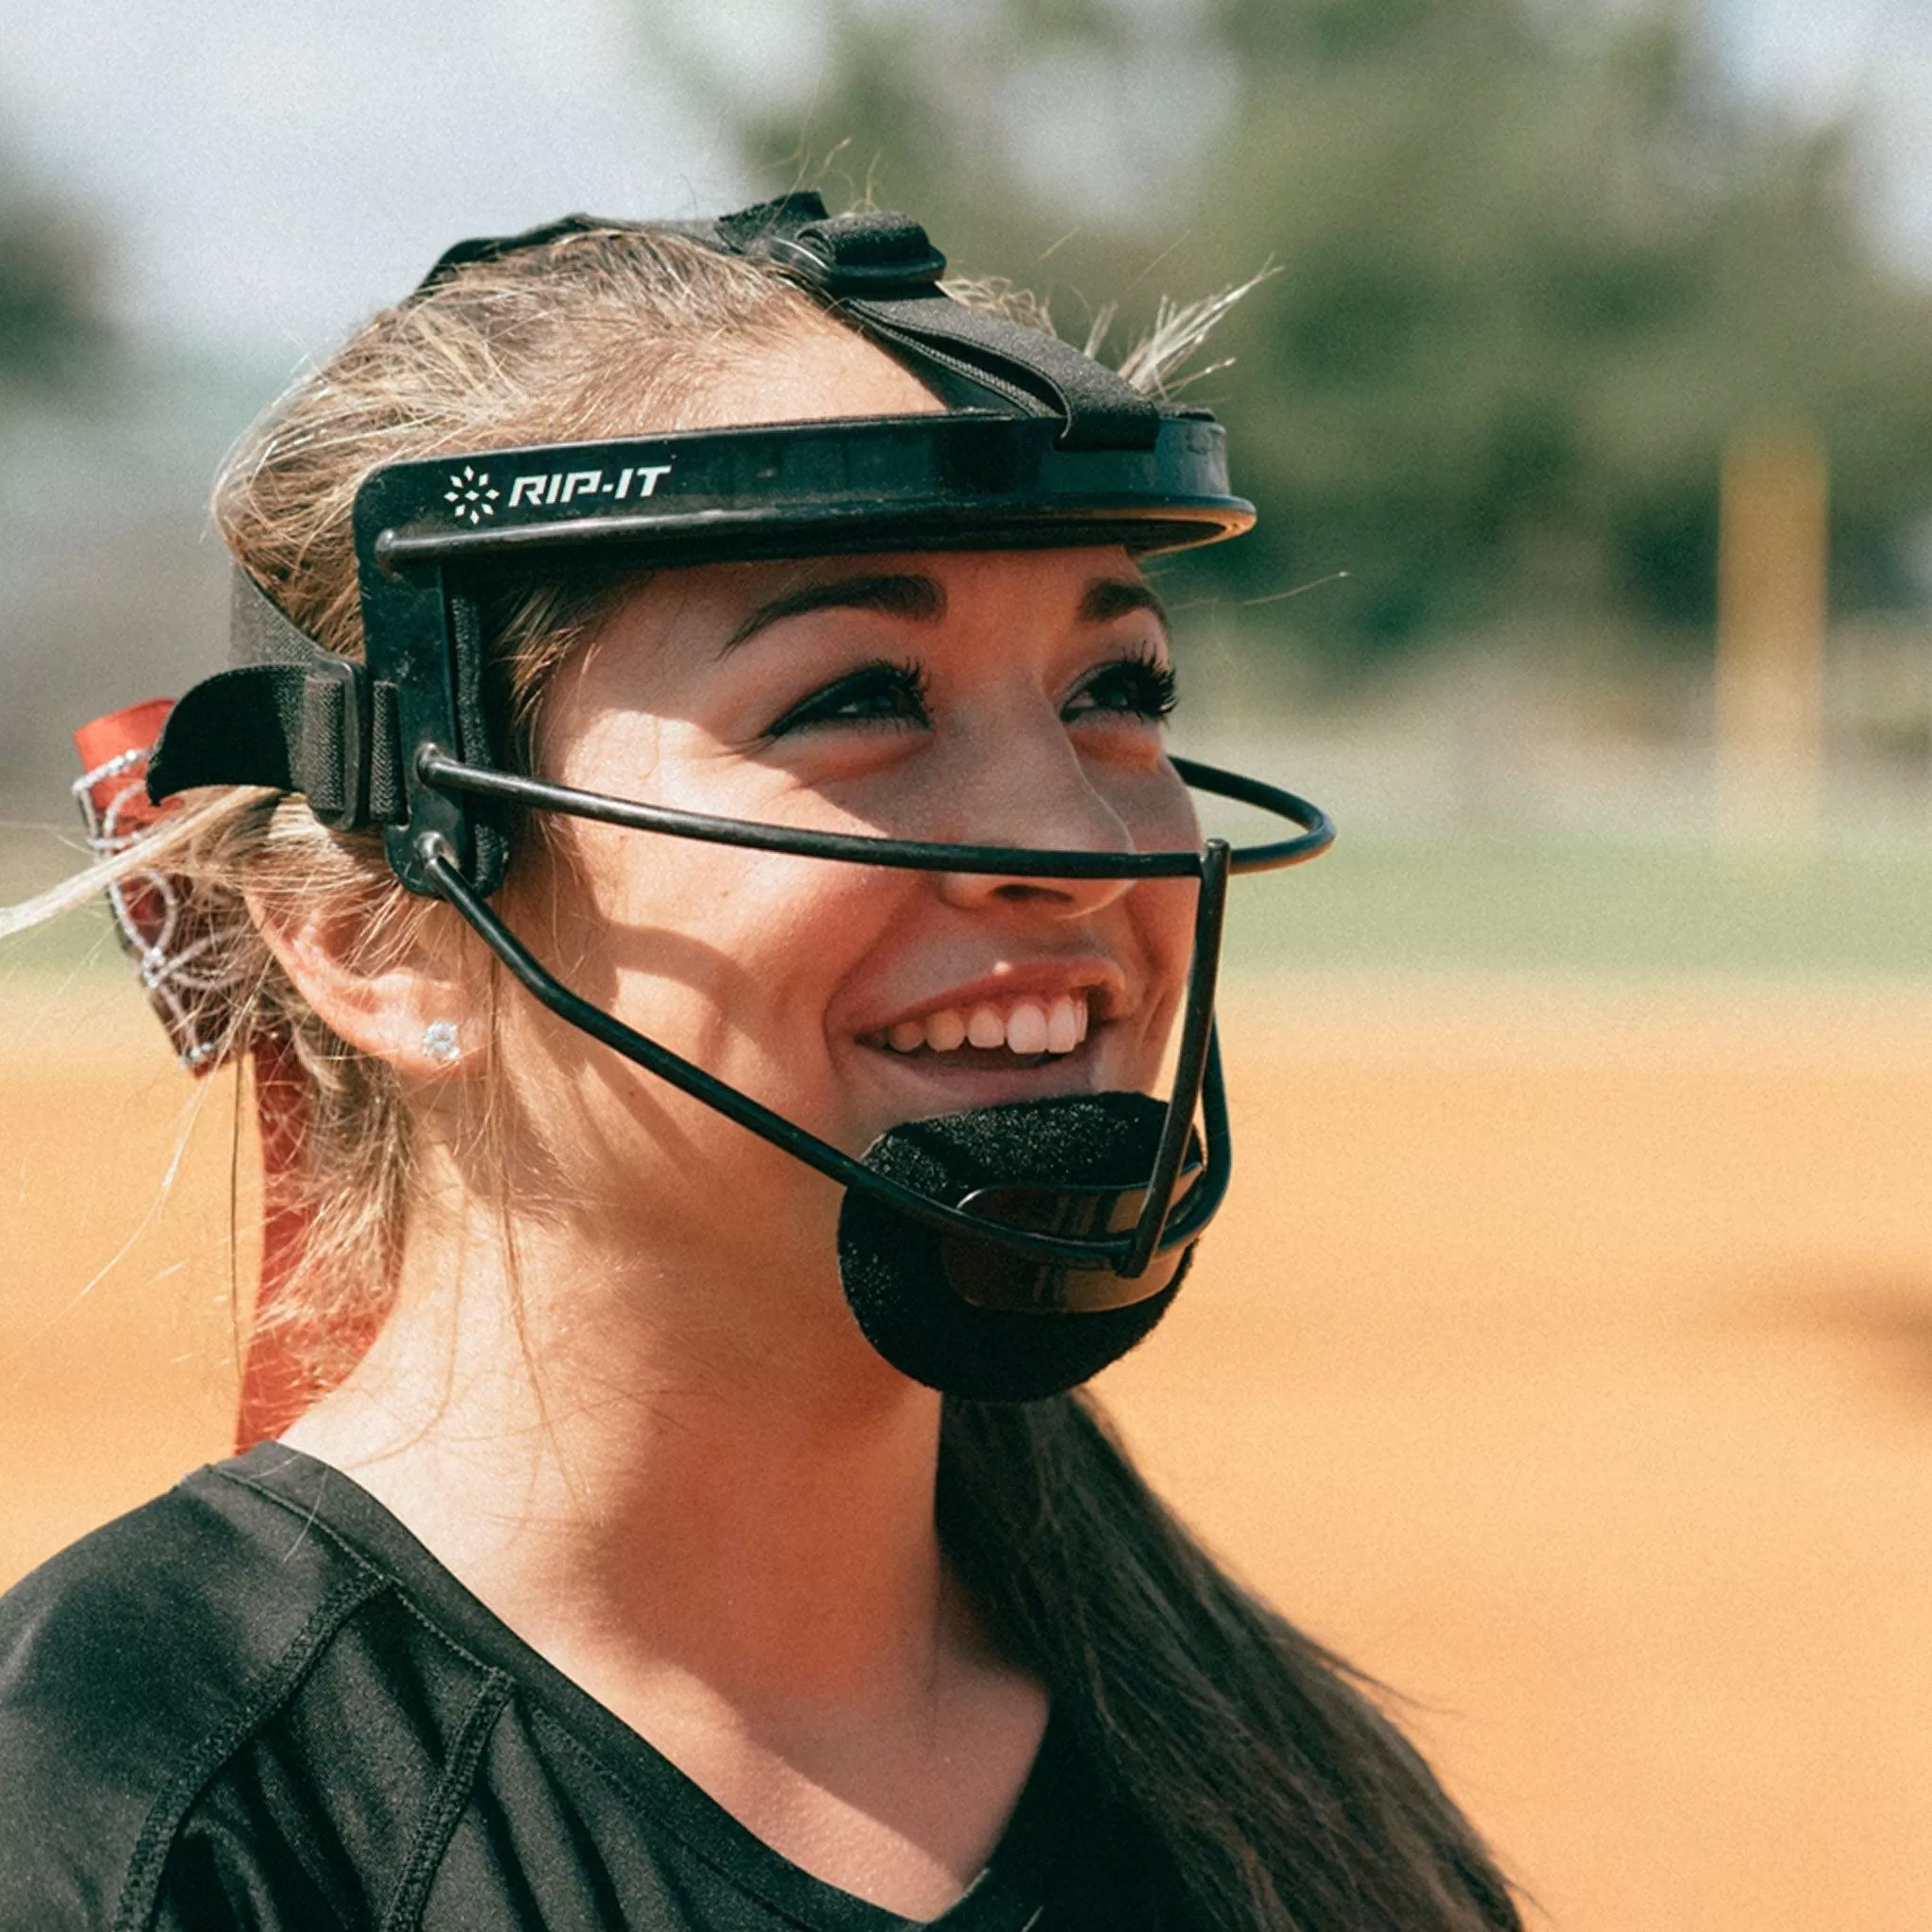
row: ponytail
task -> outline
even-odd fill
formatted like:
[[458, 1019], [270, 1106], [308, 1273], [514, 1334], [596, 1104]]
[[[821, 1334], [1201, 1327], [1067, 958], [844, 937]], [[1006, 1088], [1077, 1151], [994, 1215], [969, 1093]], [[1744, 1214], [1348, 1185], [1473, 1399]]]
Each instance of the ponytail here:
[[1171, 1923], [1195, 1932], [1520, 1932], [1520, 1921], [1496, 1865], [1419, 1757], [1362, 1692], [1349, 1669], [1227, 1577], [1145, 1485], [1090, 1401], [1079, 1395], [1021, 1406], [947, 1400], [941, 1441], [938, 1522], [951, 1559], [1014, 1659], [1043, 1677], [1102, 1795], [1141, 1852]]

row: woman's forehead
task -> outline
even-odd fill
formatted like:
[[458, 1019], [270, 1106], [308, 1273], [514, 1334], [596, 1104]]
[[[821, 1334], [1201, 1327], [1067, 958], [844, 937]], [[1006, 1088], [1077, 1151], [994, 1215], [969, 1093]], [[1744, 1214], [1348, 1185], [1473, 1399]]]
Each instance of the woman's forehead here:
[[944, 405], [908, 369], [855, 331], [816, 311], [803, 311], [797, 329], [774, 340], [737, 345], [700, 379], [687, 386], [668, 417], [644, 425], [650, 433], [943, 412]]

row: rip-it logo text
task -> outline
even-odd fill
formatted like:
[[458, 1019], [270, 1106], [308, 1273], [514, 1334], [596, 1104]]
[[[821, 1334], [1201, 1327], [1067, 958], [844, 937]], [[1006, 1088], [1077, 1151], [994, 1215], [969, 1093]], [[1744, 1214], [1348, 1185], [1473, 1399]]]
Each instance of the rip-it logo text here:
[[674, 466], [669, 464], [625, 467], [611, 475], [602, 469], [518, 475], [512, 481], [508, 508], [564, 505], [585, 496], [601, 496], [616, 502], [650, 497]]

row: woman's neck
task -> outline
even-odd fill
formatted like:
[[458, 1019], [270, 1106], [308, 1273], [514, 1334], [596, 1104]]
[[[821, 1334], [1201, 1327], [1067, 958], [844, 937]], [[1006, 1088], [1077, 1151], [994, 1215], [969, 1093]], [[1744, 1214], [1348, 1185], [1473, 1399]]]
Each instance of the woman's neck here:
[[407, 1256], [395, 1312], [356, 1374], [291, 1429], [286, 1440], [350, 1473], [399, 1516], [461, 1580], [535, 1643], [595, 1641], [652, 1655], [754, 1699], [762, 1680], [795, 1699], [850, 1696], [863, 1683], [928, 1667], [940, 1608], [941, 1562], [932, 1515], [940, 1400], [877, 1363], [841, 1309], [802, 1308], [774, 1325], [771, 1299], [810, 1300], [809, 1286], [707, 1278], [687, 1256], [674, 1267], [629, 1253], [619, 1266], [545, 1230], [517, 1230], [513, 1269], [494, 1227], [421, 1232]]
[[[1000, 1659], [944, 1570], [933, 1519], [940, 1401], [874, 1358], [841, 1307], [819, 1307], [812, 1284], [715, 1279], [694, 1261], [590, 1258], [541, 1229], [519, 1230], [514, 1272], [483, 1226], [412, 1240], [395, 1313], [355, 1375], [288, 1431], [284, 1440], [351, 1474], [391, 1510], [465, 1586], [545, 1657], [639, 1730], [753, 1830], [817, 1874], [912, 1917], [935, 1916], [983, 1864], [1029, 1765], [1045, 1716], [1039, 1686]], [[788, 1291], [792, 1319], [774, 1323], [772, 1302]]]

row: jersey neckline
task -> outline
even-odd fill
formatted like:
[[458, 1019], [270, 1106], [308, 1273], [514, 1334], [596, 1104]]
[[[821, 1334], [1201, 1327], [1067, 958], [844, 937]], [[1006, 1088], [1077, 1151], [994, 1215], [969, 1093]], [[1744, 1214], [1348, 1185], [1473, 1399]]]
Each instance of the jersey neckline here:
[[325, 1535], [355, 1561], [387, 1575], [405, 1597], [478, 1666], [506, 1674], [525, 1704], [586, 1754], [608, 1779], [643, 1802], [652, 1819], [730, 1882], [809, 1932], [901, 1932], [917, 1924], [943, 1932], [1024, 1932], [1043, 1910], [1058, 1841], [1074, 1824], [1062, 1803], [1073, 1782], [1066, 1724], [1055, 1708], [1023, 1789], [985, 1868], [954, 1904], [933, 1921], [910, 1921], [809, 1873], [758, 1837], [640, 1732], [551, 1663], [462, 1584], [404, 1524], [354, 1478], [308, 1453], [270, 1441], [189, 1477], [184, 1487], [213, 1479], [242, 1486], [297, 1519], [299, 1536]]

